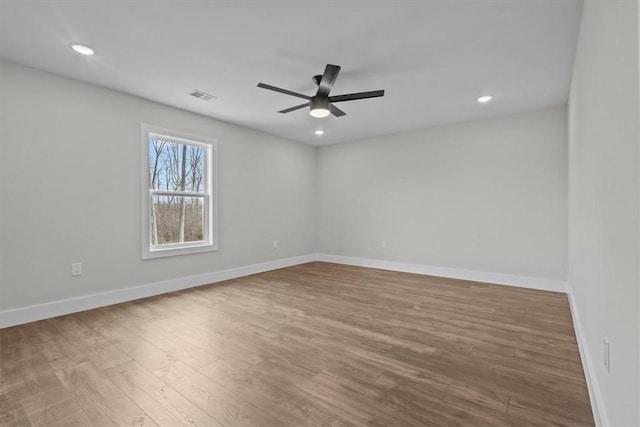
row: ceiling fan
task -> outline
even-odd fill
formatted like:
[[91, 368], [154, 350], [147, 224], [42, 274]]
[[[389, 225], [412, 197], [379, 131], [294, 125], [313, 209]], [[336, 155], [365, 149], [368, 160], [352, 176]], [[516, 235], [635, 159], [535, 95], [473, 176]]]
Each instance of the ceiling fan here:
[[315, 96], [309, 96], [263, 83], [258, 83], [258, 87], [305, 99], [309, 102], [279, 111], [279, 113], [287, 113], [310, 106], [310, 116], [321, 118], [332, 114], [338, 118], [347, 114], [333, 104], [333, 103], [384, 96], [384, 90], [380, 90], [332, 96], [328, 96], [341, 69], [341, 66], [327, 64], [324, 73], [325, 74], [313, 76], [314, 83], [319, 86]]

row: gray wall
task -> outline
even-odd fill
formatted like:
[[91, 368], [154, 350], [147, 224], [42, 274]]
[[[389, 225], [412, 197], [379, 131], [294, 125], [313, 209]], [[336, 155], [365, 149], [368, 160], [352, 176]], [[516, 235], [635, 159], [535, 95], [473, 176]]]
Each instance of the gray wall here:
[[[319, 148], [318, 157], [318, 221], [319, 253], [380, 259], [480, 271], [565, 280], [567, 273], [567, 166], [566, 108], [560, 106], [543, 110], [498, 118], [441, 126], [420, 131], [387, 136]], [[381, 248], [381, 240], [387, 240], [387, 249]]]
[[[585, 2], [569, 102], [569, 237], [569, 280], [582, 325], [588, 357], [604, 404], [604, 411], [611, 426], [640, 426], [639, 361], [639, 278], [640, 234], [639, 163], [638, 18], [637, 1], [602, 2], [589, 0]], [[603, 362], [603, 339], [606, 335], [610, 340], [611, 373], [605, 370]]]
[[[5, 62], [0, 62], [0, 204], [0, 311], [8, 309], [188, 276], [315, 252], [315, 149], [310, 147], [112, 91]], [[140, 212], [141, 122], [219, 139], [219, 251], [193, 255], [142, 261], [140, 243]], [[70, 262], [83, 261], [84, 275], [70, 277]], [[277, 251], [272, 248], [274, 238], [280, 242]]]

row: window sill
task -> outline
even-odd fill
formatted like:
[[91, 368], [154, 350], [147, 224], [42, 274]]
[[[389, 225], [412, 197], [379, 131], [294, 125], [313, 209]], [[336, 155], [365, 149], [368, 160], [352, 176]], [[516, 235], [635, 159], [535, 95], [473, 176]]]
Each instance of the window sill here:
[[184, 255], [207, 252], [219, 250], [217, 244], [199, 244], [183, 247], [177, 247], [157, 249], [151, 249], [143, 250], [142, 259], [151, 259], [167, 257]]

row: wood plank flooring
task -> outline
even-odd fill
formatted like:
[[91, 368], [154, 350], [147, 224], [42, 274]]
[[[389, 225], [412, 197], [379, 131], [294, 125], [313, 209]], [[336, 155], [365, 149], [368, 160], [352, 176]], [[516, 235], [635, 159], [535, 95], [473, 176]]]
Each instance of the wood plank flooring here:
[[567, 301], [564, 294], [315, 262], [193, 289], [0, 330], [0, 426], [297, 426], [549, 426], [593, 426], [590, 404]]

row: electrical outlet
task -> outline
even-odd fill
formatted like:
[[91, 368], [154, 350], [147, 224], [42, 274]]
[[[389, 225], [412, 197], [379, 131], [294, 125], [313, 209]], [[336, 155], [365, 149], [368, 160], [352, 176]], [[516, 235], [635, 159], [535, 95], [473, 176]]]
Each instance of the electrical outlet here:
[[279, 241], [275, 240], [273, 242], [273, 249], [277, 249], [278, 247], [278, 242]]
[[608, 373], [609, 372], [611, 368], [610, 363], [610, 342], [609, 340], [606, 336], [603, 341], [603, 351], [604, 365]]
[[386, 240], [382, 240], [381, 243], [381, 247], [382, 249], [386, 249], [387, 245], [387, 241]]
[[71, 275], [74, 276], [78, 276], [82, 274], [82, 264], [81, 262], [71, 263]]

